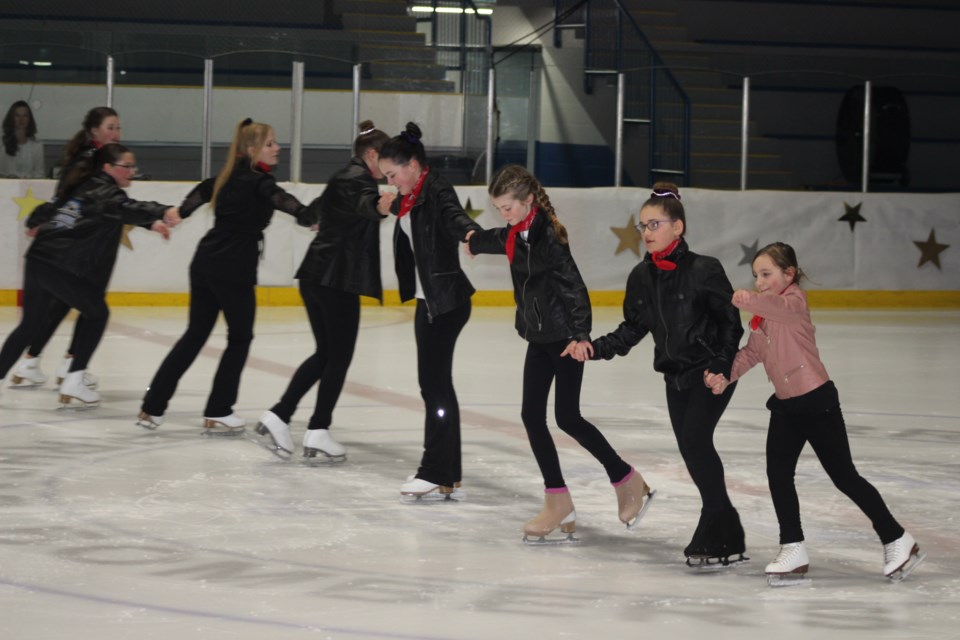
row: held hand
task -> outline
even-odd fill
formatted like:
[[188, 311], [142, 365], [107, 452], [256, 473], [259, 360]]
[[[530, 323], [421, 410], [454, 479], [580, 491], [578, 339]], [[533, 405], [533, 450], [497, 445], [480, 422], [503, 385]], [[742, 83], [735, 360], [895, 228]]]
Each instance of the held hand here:
[[380, 214], [385, 216], [390, 214], [392, 204], [398, 195], [394, 192], [388, 191], [382, 193], [378, 201], [377, 209]]
[[310, 226], [310, 230], [315, 233], [319, 231], [319, 225], [320, 224], [316, 223]]
[[739, 289], [734, 292], [732, 299], [732, 304], [739, 308], [750, 302], [754, 295], [756, 294], [747, 290]]
[[729, 382], [723, 374], [714, 374], [705, 369], [704, 374], [704, 384], [711, 389], [714, 395], [721, 395], [725, 390], [729, 384]]
[[163, 221], [168, 227], [174, 227], [181, 223], [182, 219], [179, 211], [179, 207], [170, 207], [164, 212]]
[[26, 228], [25, 233], [26, 237], [30, 238], [34, 238], [37, 234], [39, 230], [39, 227], [34, 227], [32, 228]]
[[162, 221], [157, 220], [153, 223], [150, 228], [152, 232], [153, 231], [162, 235], [165, 240], [168, 240], [170, 235], [170, 229], [167, 224]]
[[561, 357], [570, 356], [574, 358], [574, 359], [578, 359], [576, 355], [576, 348], [578, 344], [577, 341], [571, 341], [566, 347], [561, 354]]
[[464, 242], [463, 245], [463, 250], [465, 254], [471, 258], [475, 258], [476, 256], [477, 255], [472, 252], [471, 253], [469, 242]]

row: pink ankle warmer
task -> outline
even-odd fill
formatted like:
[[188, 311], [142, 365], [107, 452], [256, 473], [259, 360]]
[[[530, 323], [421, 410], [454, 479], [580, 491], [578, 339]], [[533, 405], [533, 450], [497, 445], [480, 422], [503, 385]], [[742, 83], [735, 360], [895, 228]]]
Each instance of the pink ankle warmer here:
[[561, 487], [559, 488], [546, 488], [544, 493], [558, 494], [565, 493], [569, 492], [567, 487]]
[[628, 481], [632, 477], [635, 472], [635, 469], [631, 467], [630, 471], [628, 473], [624, 478], [617, 482], [611, 483], [613, 487], [618, 487], [622, 485]]

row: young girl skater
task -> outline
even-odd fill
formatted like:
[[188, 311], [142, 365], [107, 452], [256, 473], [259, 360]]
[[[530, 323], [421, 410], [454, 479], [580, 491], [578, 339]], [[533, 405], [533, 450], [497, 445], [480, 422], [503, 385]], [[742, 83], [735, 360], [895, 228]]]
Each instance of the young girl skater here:
[[[112, 108], [103, 106], [90, 109], [84, 117], [81, 128], [66, 145], [58, 168], [59, 176], [54, 196], [59, 199], [64, 198], [68, 191], [95, 171], [93, 156], [102, 146], [119, 142], [121, 129], [118, 113]], [[43, 385], [48, 378], [39, 367], [41, 353], [71, 308], [57, 298], [53, 298], [47, 320], [43, 329], [37, 331], [26, 353], [14, 370], [11, 380], [15, 385]], [[61, 384], [72, 365], [72, 360], [76, 345], [76, 327], [74, 337], [58, 369], [57, 384]], [[105, 293], [113, 270], [113, 261], [108, 262], [100, 261], [100, 273], [95, 278]], [[88, 371], [84, 371], [84, 383], [95, 390], [99, 378]], [[111, 253], [115, 260], [116, 250]]]
[[294, 197], [279, 187], [270, 172], [278, 162], [280, 147], [271, 126], [247, 118], [237, 125], [227, 160], [217, 177], [203, 181], [188, 194], [181, 206], [181, 215], [187, 217], [208, 201], [213, 206], [214, 226], [200, 241], [190, 267], [190, 314], [187, 330], [162, 363], [145, 394], [137, 424], [151, 430], [159, 426], [180, 379], [193, 362], [208, 339], [221, 311], [228, 326], [227, 346], [222, 355], [203, 414], [203, 424], [208, 433], [240, 434], [246, 421], [233, 412], [242, 372], [252, 340], [256, 305], [255, 288], [264, 230], [277, 209], [296, 217], [301, 225], [309, 226], [311, 222], [304, 206]]
[[743, 527], [725, 488], [723, 464], [713, 443], [714, 431], [735, 387], [716, 397], [703, 387], [702, 376], [707, 368], [728, 374], [743, 331], [737, 309], [730, 304], [732, 288], [718, 259], [690, 252], [685, 239], [686, 217], [677, 186], [659, 181], [640, 210], [638, 224], [648, 252], [628, 277], [624, 306], [624, 321], [611, 333], [578, 350], [577, 356], [610, 359], [616, 355], [625, 355], [645, 336], [651, 332], [655, 343], [653, 368], [664, 375], [670, 420], [685, 465], [700, 493], [702, 506], [699, 523], [684, 552], [689, 566], [704, 567], [744, 560], [745, 544]]
[[924, 557], [913, 537], [894, 519], [877, 490], [859, 474], [854, 465], [836, 388], [820, 359], [805, 295], [799, 285], [804, 275], [798, 264], [794, 248], [779, 241], [760, 249], [751, 264], [758, 292], [739, 290], [733, 294], [732, 303], [737, 307], [755, 314], [750, 322], [751, 332], [746, 346], [737, 353], [729, 375], [712, 369], [703, 379], [716, 395], [721, 393], [761, 361], [775, 389], [766, 406], [771, 411], [766, 446], [768, 481], [780, 529], [780, 552], [765, 570], [770, 584], [789, 583], [808, 571], [809, 561], [802, 531], [798, 497], [794, 478], [798, 459], [805, 444], [809, 442], [826, 472], [837, 488], [851, 499], [869, 518], [884, 547], [884, 575], [896, 581], [905, 577]]
[[610, 445], [599, 430], [581, 416], [579, 402], [584, 363], [564, 356], [571, 355], [576, 345], [587, 343], [591, 326], [591, 306], [587, 290], [571, 254], [565, 229], [558, 219], [548, 196], [537, 179], [520, 165], [506, 165], [493, 177], [489, 189], [493, 205], [509, 226], [475, 233], [469, 239], [470, 253], [506, 254], [509, 263], [517, 308], [516, 323], [517, 332], [528, 342], [523, 380], [522, 420], [545, 484], [544, 506], [540, 513], [524, 525], [524, 541], [530, 543], [554, 542], [545, 538], [558, 527], [568, 536], [559, 542], [573, 541], [576, 516], [572, 499], [563, 477], [556, 447], [547, 427], [547, 407], [550, 388], [556, 379], [555, 413], [558, 426], [572, 437], [603, 465], [618, 498], [619, 519], [631, 529], [637, 525], [655, 494], [636, 470], [624, 461]]
[[379, 168], [390, 184], [398, 188], [400, 199], [393, 199], [389, 193], [377, 207], [382, 214], [394, 213], [397, 217], [394, 235], [394, 255], [401, 300], [417, 299], [414, 325], [417, 350], [418, 380], [426, 411], [423, 455], [417, 473], [401, 486], [401, 495], [416, 499], [453, 496], [461, 481], [460, 413], [452, 376], [454, 350], [458, 336], [470, 317], [473, 288], [460, 266], [458, 246], [467, 239], [470, 232], [482, 229], [465, 213], [451, 184], [428, 165], [420, 128], [415, 123], [407, 123], [404, 131], [384, 144], [380, 151]]
[[142, 225], [168, 237], [168, 227], [179, 223], [177, 208], [152, 202], [142, 202], [130, 199], [124, 191], [136, 169], [135, 155], [120, 144], [108, 144], [97, 151], [86, 170], [75, 173], [65, 186], [64, 196], [37, 208], [27, 221], [28, 227], [38, 230], [26, 254], [23, 292], [23, 311], [21, 321], [0, 350], [0, 379], [5, 376], [20, 354], [46, 328], [51, 304], [54, 300], [81, 313], [75, 329], [75, 347], [70, 367], [60, 386], [60, 400], [63, 405], [94, 406], [99, 403], [100, 395], [83, 383], [84, 371], [104, 332], [109, 314], [102, 285], [104, 270], [108, 279], [114, 264], [123, 224]]
[[317, 346], [316, 351], [300, 365], [279, 402], [261, 416], [257, 430], [262, 435], [270, 434], [276, 452], [288, 455], [294, 453], [289, 424], [299, 402], [311, 387], [319, 381], [316, 404], [303, 439], [305, 457], [316, 457], [317, 453], [332, 460], [343, 460], [347, 450], [329, 434], [333, 411], [342, 390], [353, 355], [360, 323], [360, 295], [382, 299], [379, 245], [380, 222], [384, 217], [377, 209], [380, 197], [377, 181], [383, 177], [378, 167], [379, 151], [389, 137], [368, 120], [360, 123], [360, 135], [355, 139], [351, 161], [330, 179], [322, 195], [309, 208], [317, 210], [318, 230], [296, 275]]

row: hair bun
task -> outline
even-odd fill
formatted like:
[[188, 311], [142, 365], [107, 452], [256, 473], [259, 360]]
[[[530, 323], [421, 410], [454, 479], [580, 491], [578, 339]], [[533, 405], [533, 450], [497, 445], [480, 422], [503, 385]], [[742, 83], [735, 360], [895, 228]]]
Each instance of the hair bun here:
[[375, 123], [371, 120], [364, 120], [358, 124], [359, 135], [365, 135], [371, 133], [376, 130]]
[[651, 197], [673, 197], [679, 201], [681, 198], [677, 185], [673, 183], [660, 181], [653, 184]]

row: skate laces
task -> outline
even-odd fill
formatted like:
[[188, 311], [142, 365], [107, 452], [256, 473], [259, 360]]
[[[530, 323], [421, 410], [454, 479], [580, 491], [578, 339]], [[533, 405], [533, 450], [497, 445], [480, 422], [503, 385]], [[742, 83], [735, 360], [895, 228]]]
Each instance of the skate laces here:
[[893, 542], [884, 545], [884, 557], [885, 563], [889, 563], [897, 557], [900, 553], [901, 547], [904, 543], [905, 536], [903, 536]]
[[791, 543], [789, 544], [781, 545], [780, 550], [774, 562], [776, 564], [786, 563], [790, 560], [794, 559], [799, 554], [802, 547], [802, 543]]

